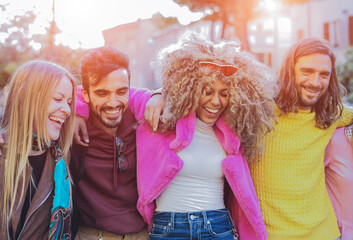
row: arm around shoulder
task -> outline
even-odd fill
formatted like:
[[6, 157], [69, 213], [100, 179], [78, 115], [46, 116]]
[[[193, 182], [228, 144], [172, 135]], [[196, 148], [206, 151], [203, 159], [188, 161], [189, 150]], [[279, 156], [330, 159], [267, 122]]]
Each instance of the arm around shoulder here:
[[78, 86], [80, 87], [77, 87], [77, 93], [76, 110], [76, 115], [77, 115], [87, 120], [89, 116], [89, 106], [84, 100], [82, 93], [82, 86]]
[[129, 104], [129, 108], [134, 115], [137, 121], [138, 120], [139, 121], [143, 119], [146, 105], [150, 98], [152, 94], [153, 93], [149, 90], [144, 88], [137, 88], [131, 87], [130, 89]]
[[348, 125], [352, 123], [353, 123], [353, 107], [349, 106], [344, 104], [343, 113], [342, 111], [342, 116], [338, 119], [336, 123], [337, 123], [337, 127], [343, 127]]

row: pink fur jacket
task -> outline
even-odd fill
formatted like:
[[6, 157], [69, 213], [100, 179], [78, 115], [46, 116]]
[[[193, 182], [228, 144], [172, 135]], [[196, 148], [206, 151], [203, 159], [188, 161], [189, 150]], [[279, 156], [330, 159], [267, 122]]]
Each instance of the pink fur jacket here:
[[[138, 126], [136, 131], [137, 137], [137, 179], [139, 196], [137, 207], [146, 222], [151, 226], [154, 213], [156, 207], [155, 200], [172, 181], [183, 167], [183, 162], [176, 153], [186, 147], [191, 143], [194, 134], [196, 113], [194, 113], [181, 119], [177, 122], [176, 129], [169, 134], [161, 134], [153, 133], [147, 124], [143, 123]], [[225, 203], [232, 216], [236, 228], [242, 240], [260, 240], [267, 239], [267, 235], [260, 208], [248, 167], [247, 161], [242, 155], [242, 151], [239, 138], [229, 127], [225, 122], [223, 114], [217, 121], [215, 125], [215, 132], [223, 148], [226, 152], [228, 156], [222, 161], [222, 169], [228, 184], [225, 184]], [[150, 93], [143, 90], [130, 89], [129, 108], [135, 115], [137, 121], [142, 122], [145, 106], [150, 97]], [[88, 110], [87, 105], [85, 106], [80, 106], [78, 110], [79, 115], [87, 117]], [[78, 90], [78, 102], [83, 101]]]
[[[154, 212], [156, 207], [155, 200], [161, 193], [173, 180], [183, 166], [183, 162], [176, 153], [189, 145], [192, 140], [195, 128], [195, 113], [177, 121], [176, 129], [170, 135], [152, 133], [146, 123], [137, 128], [137, 157], [138, 155], [137, 171], [139, 199], [137, 205], [138, 210], [148, 224], [151, 225]], [[226, 206], [230, 211], [241, 239], [266, 239], [266, 231], [256, 194], [253, 185], [246, 160], [241, 153], [240, 141], [234, 132], [232, 132], [224, 120], [224, 115], [217, 120], [215, 128], [216, 134], [222, 146], [228, 155], [222, 162], [222, 168], [227, 181], [232, 191], [225, 195]]]

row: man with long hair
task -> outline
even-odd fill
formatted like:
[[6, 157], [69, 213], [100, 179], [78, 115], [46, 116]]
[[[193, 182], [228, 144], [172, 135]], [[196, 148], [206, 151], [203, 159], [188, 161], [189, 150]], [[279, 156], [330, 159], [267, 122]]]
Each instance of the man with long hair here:
[[352, 112], [342, 105], [341, 99], [344, 92], [337, 80], [335, 68], [335, 56], [327, 41], [314, 38], [308, 38], [300, 41], [290, 48], [285, 57], [280, 70], [278, 80], [278, 92], [275, 98], [276, 103], [277, 123], [274, 127], [275, 129], [265, 136], [264, 144], [265, 150], [263, 154], [258, 157], [258, 161], [250, 165], [251, 172], [263, 215], [269, 239], [311, 239], [332, 240], [338, 238], [340, 235], [335, 216], [325, 185], [324, 156], [325, 148], [336, 128], [347, 125], [352, 121]]

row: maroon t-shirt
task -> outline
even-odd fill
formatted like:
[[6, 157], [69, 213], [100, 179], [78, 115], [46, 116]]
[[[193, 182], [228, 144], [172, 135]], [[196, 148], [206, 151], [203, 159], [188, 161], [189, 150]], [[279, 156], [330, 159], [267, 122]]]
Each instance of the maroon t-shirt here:
[[[138, 211], [136, 206], [138, 198], [136, 175], [136, 135], [135, 131], [136, 123], [131, 111], [127, 110], [117, 131], [117, 135], [124, 144], [119, 146], [119, 140], [113, 136], [96, 127], [88, 120], [87, 125], [90, 143], [83, 161], [84, 169], [77, 186], [77, 207], [79, 208], [81, 216], [81, 224], [93, 228], [110, 232], [117, 234], [123, 234], [140, 232], [146, 225]], [[123, 156], [126, 158], [119, 168], [119, 156]]]

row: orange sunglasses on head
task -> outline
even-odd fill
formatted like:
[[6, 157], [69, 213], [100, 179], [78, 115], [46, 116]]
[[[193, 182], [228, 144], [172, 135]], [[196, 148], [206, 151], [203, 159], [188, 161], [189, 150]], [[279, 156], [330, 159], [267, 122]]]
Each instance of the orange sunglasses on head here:
[[222, 72], [225, 77], [231, 76], [237, 72], [238, 70], [239, 69], [232, 65], [224, 65], [218, 64], [211, 62], [206, 61], [203, 61], [199, 62], [200, 66], [205, 67], [209, 70], [208, 74], [212, 74], [218, 70], [219, 68]]

